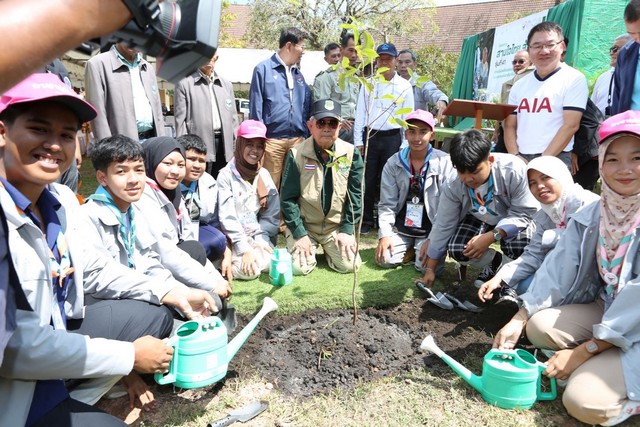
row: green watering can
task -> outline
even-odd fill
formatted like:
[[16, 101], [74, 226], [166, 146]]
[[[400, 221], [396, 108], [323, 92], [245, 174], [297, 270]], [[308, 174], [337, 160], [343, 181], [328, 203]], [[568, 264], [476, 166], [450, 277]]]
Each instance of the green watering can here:
[[162, 374], [155, 374], [154, 378], [158, 384], [164, 385], [172, 383], [179, 387], [189, 389], [207, 386], [220, 380], [226, 376], [229, 361], [233, 358], [239, 349], [246, 341], [255, 328], [265, 315], [279, 307], [273, 299], [265, 297], [262, 308], [252, 320], [229, 343], [226, 327], [218, 317], [213, 316], [200, 320], [187, 321], [177, 329], [175, 334], [166, 343], [174, 348], [173, 356], [168, 373]]
[[292, 281], [292, 257], [288, 250], [283, 248], [276, 248], [273, 252], [271, 259], [269, 274], [271, 280], [271, 284], [277, 286], [289, 285]]
[[557, 396], [557, 392], [555, 378], [550, 378], [551, 390], [547, 392], [541, 391], [541, 375], [547, 366], [536, 360], [532, 354], [523, 349], [513, 350], [503, 350], [493, 349], [486, 354], [484, 358], [482, 376], [477, 376], [446, 354], [436, 345], [430, 334], [423, 341], [420, 348], [435, 354], [448, 364], [454, 371], [480, 392], [483, 398], [488, 403], [506, 409], [530, 409], [537, 400], [554, 400]]

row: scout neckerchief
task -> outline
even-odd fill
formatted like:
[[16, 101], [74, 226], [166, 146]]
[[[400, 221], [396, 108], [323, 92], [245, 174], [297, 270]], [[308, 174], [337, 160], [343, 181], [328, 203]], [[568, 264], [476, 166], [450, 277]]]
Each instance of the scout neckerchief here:
[[486, 195], [482, 198], [477, 194], [473, 188], [468, 187], [468, 192], [473, 206], [472, 211], [474, 213], [478, 213], [485, 216], [485, 221], [489, 213], [490, 214], [497, 217], [497, 213], [488, 208], [493, 199], [494, 183], [493, 178], [493, 174], [491, 171], [488, 182], [488, 187]]
[[[399, 159], [404, 169], [407, 173], [409, 177], [410, 181], [410, 189], [413, 188], [418, 184], [420, 193], [424, 192], [424, 185], [429, 165], [430, 158], [432, 154], [433, 149], [430, 143], [429, 146], [428, 151], [423, 164], [420, 171], [420, 183], [413, 182], [416, 178], [410, 156], [410, 148], [408, 147], [403, 148], [398, 154]], [[416, 203], [420, 200], [414, 200], [414, 203]]]
[[119, 234], [124, 244], [129, 268], [135, 268], [133, 257], [136, 241], [135, 228], [134, 210], [131, 204], [125, 213], [121, 212], [115, 203], [111, 195], [104, 187], [100, 185], [94, 194], [89, 197], [90, 200], [104, 203], [114, 214], [118, 220], [119, 224]]
[[[68, 287], [69, 279], [75, 270], [72, 265], [67, 242], [60, 224], [56, 223], [46, 224], [47, 230], [51, 226], [57, 228], [57, 234], [54, 240], [50, 240], [47, 232], [47, 248], [49, 252], [49, 256], [52, 278], [53, 291], [52, 312], [52, 321], [55, 329], [66, 329], [66, 316], [64, 312], [64, 304]], [[22, 210], [16, 204], [16, 210], [23, 219], [28, 219], [36, 225], [41, 223], [30, 208], [28, 213]], [[44, 212], [41, 213], [44, 221]]]
[[198, 180], [191, 182], [189, 186], [187, 186], [180, 182], [180, 190], [182, 195], [185, 202], [186, 207], [190, 217], [193, 222], [198, 222], [200, 217], [201, 211], [200, 207], [201, 207], [199, 194], [197, 188]]

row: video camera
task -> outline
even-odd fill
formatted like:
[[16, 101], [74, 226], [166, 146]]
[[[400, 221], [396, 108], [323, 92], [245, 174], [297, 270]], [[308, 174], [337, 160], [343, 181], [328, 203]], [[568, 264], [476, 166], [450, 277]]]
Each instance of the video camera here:
[[113, 42], [124, 42], [129, 46], [157, 59], [157, 75], [174, 83], [194, 72], [212, 58], [217, 50], [222, 4], [222, 0], [167, 0], [160, 2], [156, 0], [122, 0], [135, 17], [126, 26], [115, 32], [102, 38], [85, 43], [79, 50], [92, 50]]

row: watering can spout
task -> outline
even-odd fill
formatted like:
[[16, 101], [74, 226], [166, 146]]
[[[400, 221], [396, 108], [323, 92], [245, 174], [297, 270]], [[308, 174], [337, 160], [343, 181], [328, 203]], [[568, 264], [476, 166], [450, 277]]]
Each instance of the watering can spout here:
[[228, 343], [227, 350], [227, 361], [230, 361], [244, 344], [250, 335], [265, 315], [272, 311], [276, 310], [278, 307], [277, 303], [269, 297], [265, 297], [263, 301], [263, 306], [254, 318]]
[[482, 378], [474, 374], [465, 367], [442, 351], [435, 343], [433, 337], [429, 334], [423, 341], [420, 347], [422, 349], [433, 353], [439, 357], [453, 369], [457, 374], [471, 385], [475, 389], [480, 392], [483, 392]]

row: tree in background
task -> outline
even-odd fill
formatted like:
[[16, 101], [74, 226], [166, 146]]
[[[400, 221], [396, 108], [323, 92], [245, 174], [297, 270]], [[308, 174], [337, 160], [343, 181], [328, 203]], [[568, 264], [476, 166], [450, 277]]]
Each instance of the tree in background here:
[[252, 17], [243, 41], [249, 45], [259, 48], [276, 49], [281, 29], [290, 26], [297, 27], [305, 31], [310, 36], [306, 41], [306, 47], [311, 50], [322, 50], [328, 42], [339, 40], [342, 24], [350, 24], [355, 19], [374, 32], [382, 34], [384, 41], [404, 35], [423, 27], [425, 24], [417, 21], [417, 14], [410, 12], [414, 9], [425, 9], [433, 6], [432, 0], [255, 0], [250, 4], [253, 9]]
[[418, 75], [426, 77], [435, 83], [437, 87], [450, 97], [452, 93], [454, 77], [459, 57], [459, 54], [443, 52], [441, 48], [432, 45], [417, 49], [416, 52], [418, 66], [416, 71]]
[[226, 48], [242, 48], [246, 47], [246, 42], [236, 37], [229, 34], [228, 30], [235, 25], [235, 23], [237, 16], [229, 10], [230, 1], [224, 0], [222, 4], [222, 12], [220, 22], [220, 28], [218, 46]]

